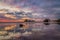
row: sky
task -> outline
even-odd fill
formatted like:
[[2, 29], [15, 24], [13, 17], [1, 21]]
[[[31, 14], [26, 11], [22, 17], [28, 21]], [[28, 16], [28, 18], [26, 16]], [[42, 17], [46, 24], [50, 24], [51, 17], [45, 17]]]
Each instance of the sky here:
[[[20, 9], [25, 13], [23, 14], [27, 14], [29, 17], [36, 18], [45, 18], [56, 19], [60, 18], [60, 0], [0, 0], [0, 3], [5, 5], [5, 3], [7, 7], [6, 8], [10, 6], [12, 6], [14, 8], [18, 8], [19, 11]], [[14, 15], [18, 18], [20, 18], [19, 14], [16, 12]], [[3, 7], [4, 9], [4, 6]], [[0, 8], [1, 8], [1, 7], [0, 6]], [[30, 15], [31, 14], [33, 15]], [[9, 17], [8, 16], [8, 18], [9, 18]]]

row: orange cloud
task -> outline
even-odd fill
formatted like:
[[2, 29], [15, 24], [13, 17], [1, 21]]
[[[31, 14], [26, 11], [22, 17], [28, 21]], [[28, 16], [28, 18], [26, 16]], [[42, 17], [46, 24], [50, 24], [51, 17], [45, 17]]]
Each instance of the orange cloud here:
[[8, 18], [16, 19], [17, 18], [13, 15], [7, 14], [3, 15]]
[[20, 19], [20, 20], [15, 19], [17, 20], [13, 20], [5, 19], [0, 19], [0, 22], [23, 22], [25, 21]]

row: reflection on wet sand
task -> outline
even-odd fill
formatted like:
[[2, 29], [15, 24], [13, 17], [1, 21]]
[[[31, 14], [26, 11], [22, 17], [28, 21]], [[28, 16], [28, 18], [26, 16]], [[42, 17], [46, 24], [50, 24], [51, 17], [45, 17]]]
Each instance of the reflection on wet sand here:
[[2, 30], [6, 30], [5, 31], [14, 29], [16, 26], [17, 25], [9, 25], [11, 26], [7, 26]]
[[[56, 39], [60, 37], [60, 31], [59, 33], [60, 28], [59, 30], [60, 25], [52, 23], [1, 23], [0, 26], [0, 40], [48, 40], [51, 39], [54, 40], [54, 37], [56, 37]], [[49, 39], [48, 39], [48, 38], [49, 38]]]
[[[28, 25], [24, 23], [17, 24], [19, 23], [16, 24], [12, 23], [14, 24], [8, 23], [10, 24], [0, 24], [1, 26], [0, 27], [2, 27], [0, 31], [0, 40], [12, 39], [19, 38], [21, 36], [26, 36], [28, 33], [28, 35], [32, 33], [31, 32], [27, 32], [27, 31], [21, 34], [20, 30], [21, 31], [24, 31], [29, 28], [29, 25]], [[22, 27], [21, 28], [21, 26], [22, 26]], [[7, 36], [8, 36], [8, 37], [7, 38]]]
[[10, 30], [16, 27], [16, 24], [0, 24], [0, 30], [6, 30], [4, 31]]

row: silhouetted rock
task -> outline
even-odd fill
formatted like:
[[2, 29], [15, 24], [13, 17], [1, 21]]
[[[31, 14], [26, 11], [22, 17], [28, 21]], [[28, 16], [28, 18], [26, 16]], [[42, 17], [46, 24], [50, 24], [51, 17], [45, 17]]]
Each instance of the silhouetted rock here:
[[29, 20], [27, 19], [23, 22], [36, 22], [33, 20]]
[[51, 19], [46, 19], [43, 21], [45, 25], [49, 25], [50, 23], [49, 24], [50, 20]]
[[57, 24], [59, 24], [60, 26], [60, 19], [56, 20]]
[[50, 22], [50, 19], [46, 19], [42, 22]]
[[57, 22], [60, 22], [60, 19], [58, 19]]

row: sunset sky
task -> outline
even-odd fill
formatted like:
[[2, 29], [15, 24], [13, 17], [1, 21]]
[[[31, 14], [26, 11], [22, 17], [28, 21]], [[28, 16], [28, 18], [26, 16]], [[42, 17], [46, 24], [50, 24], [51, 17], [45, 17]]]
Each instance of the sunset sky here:
[[[0, 0], [0, 18], [11, 19], [20, 19], [22, 15], [22, 17], [38, 18], [46, 18], [55, 19], [60, 18], [59, 15], [60, 17], [60, 0]], [[7, 15], [7, 13], [8, 13], [8, 14]], [[20, 13], [20, 14], [19, 15], [19, 13]], [[21, 15], [21, 13], [22, 13], [22, 14]], [[24, 15], [23, 16], [23, 14], [24, 14]]]

